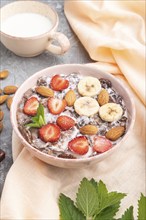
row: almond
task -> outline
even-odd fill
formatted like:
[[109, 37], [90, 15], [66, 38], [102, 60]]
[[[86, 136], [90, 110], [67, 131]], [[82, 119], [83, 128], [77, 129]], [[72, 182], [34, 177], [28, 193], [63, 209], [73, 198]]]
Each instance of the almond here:
[[73, 105], [76, 100], [76, 95], [74, 91], [73, 90], [69, 90], [66, 94], [65, 96], [65, 100], [66, 100], [68, 106], [73, 106]]
[[17, 91], [18, 87], [16, 86], [11, 85], [9, 86], [4, 87], [3, 91], [5, 92], [3, 93], [10, 95], [8, 94], [13, 94]]
[[0, 121], [0, 133], [3, 129], [3, 123], [4, 122]]
[[103, 89], [98, 96], [98, 100], [97, 100], [100, 106], [101, 106], [108, 103], [109, 101], [109, 95], [106, 89]]
[[86, 125], [80, 128], [80, 132], [85, 135], [93, 135], [97, 134], [98, 130], [98, 128], [96, 126], [92, 125]]
[[4, 70], [0, 72], [0, 79], [4, 79], [7, 78], [7, 77], [9, 74], [8, 70]]
[[0, 89], [0, 95], [4, 92], [2, 91], [4, 90]]
[[53, 97], [54, 95], [54, 91], [51, 89], [47, 87], [43, 86], [38, 86], [40, 87], [36, 87], [36, 89], [35, 89], [37, 93], [45, 97]]
[[10, 110], [11, 105], [13, 100], [13, 97], [12, 96], [8, 98], [6, 102], [8, 109]]
[[0, 121], [2, 121], [4, 117], [4, 112], [0, 110]]
[[1, 95], [0, 98], [0, 106], [2, 104], [7, 100], [8, 96], [9, 95]]
[[110, 140], [115, 141], [123, 135], [125, 131], [125, 127], [119, 126], [115, 127], [114, 127], [109, 130], [106, 134], [106, 138]]

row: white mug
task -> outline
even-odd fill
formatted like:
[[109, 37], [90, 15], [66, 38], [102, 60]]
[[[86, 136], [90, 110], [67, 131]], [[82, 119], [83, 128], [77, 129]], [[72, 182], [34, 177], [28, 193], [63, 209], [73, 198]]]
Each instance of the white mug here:
[[[19, 1], [11, 3], [6, 5], [1, 8], [1, 22], [0, 20], [1, 25], [9, 18], [15, 15], [17, 15], [23, 13], [34, 13], [45, 17], [46, 18], [50, 19], [52, 25], [50, 29], [46, 32], [42, 34], [34, 36], [25, 37], [21, 36], [15, 36], [5, 32], [1, 29], [1, 41], [4, 46], [8, 49], [16, 54], [16, 55], [24, 57], [33, 57], [38, 55], [47, 50], [53, 53], [54, 54], [63, 54], [70, 48], [70, 44], [68, 39], [63, 33], [57, 32], [57, 28], [59, 23], [59, 19], [57, 14], [55, 10], [51, 8], [48, 4], [46, 4], [36, 1], [28, 1], [24, 0], [26, 1]], [[56, 40], [58, 42], [59, 46], [53, 44], [52, 40]]]

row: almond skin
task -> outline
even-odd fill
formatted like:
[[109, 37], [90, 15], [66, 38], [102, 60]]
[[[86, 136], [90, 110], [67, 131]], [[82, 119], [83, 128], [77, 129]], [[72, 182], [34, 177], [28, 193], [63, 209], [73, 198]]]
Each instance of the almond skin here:
[[66, 93], [65, 98], [66, 101], [68, 106], [73, 106], [75, 101], [76, 101], [76, 95], [74, 91], [72, 90], [70, 90]]
[[80, 128], [80, 132], [85, 135], [93, 135], [97, 134], [98, 130], [98, 128], [96, 126], [92, 125], [86, 125]]
[[7, 100], [8, 96], [9, 95], [1, 95], [0, 98], [0, 106], [2, 104]]
[[4, 122], [0, 121], [0, 133], [3, 129], [3, 123]]
[[11, 94], [13, 94], [17, 91], [18, 87], [16, 86], [11, 85], [9, 86], [4, 87], [3, 92], [8, 95]]
[[40, 87], [36, 87], [36, 89], [35, 89], [37, 93], [45, 97], [53, 97], [54, 95], [54, 91], [51, 89], [47, 87], [43, 86], [38, 86]]
[[125, 127], [119, 126], [115, 127], [114, 127], [109, 130], [106, 134], [106, 136], [105, 134], [106, 138], [112, 141], [116, 141], [118, 139], [123, 135], [125, 131]]
[[2, 121], [4, 117], [4, 112], [0, 110], [0, 121]]
[[11, 105], [13, 100], [13, 97], [9, 97], [6, 102], [8, 109], [10, 110]]
[[4, 70], [0, 72], [0, 79], [4, 79], [8, 77], [9, 73], [9, 71], [8, 70]]
[[108, 103], [109, 101], [109, 95], [107, 91], [105, 90], [107, 89], [103, 89], [98, 96], [98, 99], [97, 100], [100, 106], [101, 106]]
[[2, 91], [4, 90], [0, 89], [0, 95], [4, 92]]

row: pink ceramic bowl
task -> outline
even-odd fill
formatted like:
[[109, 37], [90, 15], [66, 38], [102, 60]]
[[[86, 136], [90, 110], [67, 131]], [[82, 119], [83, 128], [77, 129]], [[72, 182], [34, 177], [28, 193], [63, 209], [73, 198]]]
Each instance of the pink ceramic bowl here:
[[[15, 94], [11, 108], [11, 122], [14, 130], [16, 134], [19, 138], [21, 143], [27, 148], [29, 152], [41, 160], [49, 164], [60, 167], [67, 168], [74, 168], [83, 167], [87, 165], [91, 165], [97, 163], [113, 153], [114, 151], [118, 149], [128, 136], [130, 131], [132, 128], [134, 123], [135, 117], [135, 109], [133, 101], [127, 89], [122, 84], [120, 81], [110, 74], [105, 73], [100, 70], [84, 65], [76, 64], [68, 64], [64, 65], [59, 65], [50, 67], [40, 71], [28, 78], [20, 87]], [[118, 142], [119, 143], [109, 150], [99, 155], [92, 157], [80, 159], [67, 159], [55, 157], [48, 154], [46, 154], [36, 149], [29, 144], [24, 138], [21, 134], [18, 128], [16, 114], [18, 105], [23, 96], [23, 95], [27, 90], [35, 85], [38, 78], [45, 75], [46, 76], [51, 76], [57, 74], [68, 74], [73, 72], [79, 72], [79, 74], [86, 76], [93, 76], [99, 78], [104, 78], [108, 79], [112, 82], [113, 86], [116, 90], [124, 99], [127, 108], [129, 121], [127, 131], [122, 140]]]

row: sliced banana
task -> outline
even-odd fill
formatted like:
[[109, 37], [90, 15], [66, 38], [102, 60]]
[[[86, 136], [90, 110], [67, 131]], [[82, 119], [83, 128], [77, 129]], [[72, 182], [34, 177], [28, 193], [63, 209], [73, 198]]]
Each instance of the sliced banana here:
[[101, 90], [101, 86], [100, 82], [97, 78], [88, 76], [86, 77], [83, 78], [83, 80], [82, 78], [78, 84], [78, 92], [83, 96], [93, 96], [99, 94], [100, 90]]
[[100, 116], [102, 120], [109, 122], [117, 121], [122, 117], [123, 111], [122, 107], [118, 104], [114, 103], [108, 103], [100, 107], [99, 112], [99, 116]]
[[80, 115], [83, 116], [91, 116], [97, 113], [99, 109], [99, 105], [97, 101], [94, 99], [90, 97], [81, 97], [77, 99], [74, 104], [75, 111]]

